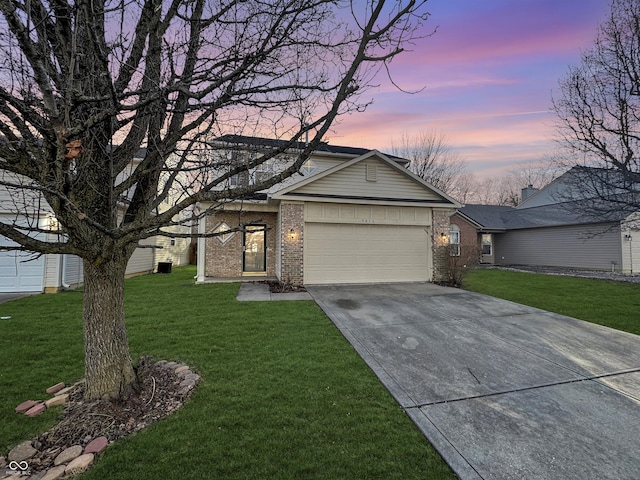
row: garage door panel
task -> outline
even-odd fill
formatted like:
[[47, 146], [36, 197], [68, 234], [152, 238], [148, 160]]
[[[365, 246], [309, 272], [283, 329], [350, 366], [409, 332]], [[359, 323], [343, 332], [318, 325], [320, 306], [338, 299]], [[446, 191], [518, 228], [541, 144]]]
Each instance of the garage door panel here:
[[[39, 255], [35, 253], [15, 250], [0, 250], [0, 292], [6, 293], [13, 292], [41, 292], [44, 288], [45, 255]], [[0, 235], [0, 247], [16, 247], [18, 244], [6, 237]], [[7, 219], [3, 215], [2, 220], [6, 223], [14, 223], [15, 219], [11, 218]], [[26, 220], [22, 221], [17, 221], [18, 225], [26, 224]], [[42, 234], [33, 234], [37, 238], [42, 238]]]
[[24, 254], [14, 251], [0, 251], [0, 292], [38, 292], [43, 290], [44, 272], [44, 256], [29, 260]]
[[429, 256], [430, 242], [423, 226], [357, 224], [305, 223], [304, 268], [306, 284], [340, 283], [400, 282], [407, 281], [427, 281], [431, 279], [430, 273]]

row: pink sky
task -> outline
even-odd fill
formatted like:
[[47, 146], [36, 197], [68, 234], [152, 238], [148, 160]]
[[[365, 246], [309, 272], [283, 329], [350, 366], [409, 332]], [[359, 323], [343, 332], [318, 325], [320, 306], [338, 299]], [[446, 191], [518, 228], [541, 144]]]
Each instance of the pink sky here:
[[567, 73], [568, 66], [579, 62], [581, 52], [592, 45], [598, 26], [609, 12], [609, 1], [602, 0], [429, 0], [427, 8], [433, 16], [425, 26], [425, 32], [439, 26], [435, 35], [421, 40], [406, 54], [392, 63], [393, 78], [404, 90], [417, 91], [425, 87], [420, 93], [406, 94], [397, 90], [381, 76], [380, 87], [367, 93], [375, 102], [365, 112], [342, 118], [329, 138], [329, 143], [386, 150], [405, 133], [410, 134], [436, 129], [446, 135], [451, 145], [480, 177], [491, 176], [525, 162], [543, 160], [552, 155], [557, 148], [554, 142], [554, 114], [550, 112], [552, 92], [557, 92], [558, 80]]

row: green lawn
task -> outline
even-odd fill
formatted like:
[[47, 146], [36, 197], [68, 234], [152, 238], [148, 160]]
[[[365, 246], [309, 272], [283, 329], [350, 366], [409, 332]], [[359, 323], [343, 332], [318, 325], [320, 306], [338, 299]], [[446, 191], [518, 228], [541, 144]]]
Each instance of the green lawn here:
[[620, 330], [640, 335], [640, 285], [627, 283], [553, 275], [547, 275], [491, 269], [476, 269], [469, 272], [463, 283], [463, 288], [566, 315]]
[[[175, 268], [172, 274], [140, 277], [126, 281], [126, 306], [129, 337], [134, 358], [144, 355], [187, 363], [203, 377], [197, 391], [176, 414], [110, 446], [83, 479], [291, 479], [314, 478], [341, 479], [451, 479], [456, 478], [352, 348], [313, 302], [235, 302], [239, 284], [193, 285], [194, 267]], [[4, 456], [13, 445], [42, 433], [59, 419], [61, 408], [51, 410], [39, 417], [31, 418], [13, 413], [16, 405], [26, 399], [43, 399], [45, 388], [60, 381], [71, 383], [83, 376], [81, 293], [74, 292], [30, 297], [0, 305], [0, 316], [12, 316], [0, 322], [0, 453]]]

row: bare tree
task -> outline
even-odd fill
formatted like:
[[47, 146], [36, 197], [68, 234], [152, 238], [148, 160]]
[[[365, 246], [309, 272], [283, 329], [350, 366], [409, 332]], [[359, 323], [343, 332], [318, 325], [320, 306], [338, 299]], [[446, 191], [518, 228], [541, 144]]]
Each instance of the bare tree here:
[[[128, 346], [123, 303], [123, 283], [126, 264], [141, 239], [167, 234], [166, 227], [187, 220], [176, 216], [205, 199], [220, 203], [268, 188], [296, 172], [322, 139], [338, 115], [363, 110], [370, 101], [361, 99], [376, 75], [416, 37], [417, 28], [428, 18], [424, 0], [352, 2], [283, 0], [135, 0], [128, 2], [101, 0], [0, 0], [0, 183], [7, 192], [15, 215], [0, 222], [0, 234], [19, 244], [13, 248], [35, 252], [79, 255], [84, 261], [84, 316], [86, 398], [122, 398], [138, 384]], [[261, 154], [241, 162], [206, 154], [210, 140], [216, 136], [249, 132], [278, 137], [283, 141]], [[231, 185], [230, 178], [257, 169], [297, 144], [307, 133], [311, 136], [290, 163], [256, 182]], [[38, 218], [42, 209], [49, 210], [61, 227], [53, 233]], [[179, 200], [163, 210], [158, 208], [174, 189], [180, 191]]]
[[465, 185], [463, 176], [466, 172], [467, 166], [457, 153], [452, 150], [445, 135], [435, 130], [430, 130], [413, 135], [403, 134], [397, 144], [392, 144], [392, 154], [410, 160], [409, 169], [427, 182], [443, 192], [455, 197], [459, 190], [464, 190]]
[[640, 166], [640, 0], [612, 0], [610, 14], [600, 27], [593, 47], [582, 55], [580, 64], [571, 68], [560, 82], [561, 93], [553, 102], [553, 107], [558, 117], [558, 128], [563, 146], [567, 149], [566, 157], [571, 161], [565, 167], [578, 165], [582, 167], [575, 176], [575, 185], [567, 189], [567, 201], [576, 200], [571, 204], [582, 213], [598, 217], [609, 216], [622, 209], [630, 211], [640, 208], [640, 197], [638, 193]]
[[493, 178], [486, 178], [481, 181], [472, 182], [471, 191], [466, 195], [467, 203], [473, 203], [489, 205], [516, 206], [520, 204], [522, 199], [522, 190], [528, 187], [540, 190], [558, 176], [559, 170], [554, 162], [544, 161], [542, 162], [527, 162], [510, 169], [503, 175]]

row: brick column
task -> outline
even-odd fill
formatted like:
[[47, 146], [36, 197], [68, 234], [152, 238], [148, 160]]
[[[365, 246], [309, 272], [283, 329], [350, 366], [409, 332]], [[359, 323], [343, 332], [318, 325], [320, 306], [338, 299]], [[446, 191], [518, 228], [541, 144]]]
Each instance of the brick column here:
[[[445, 281], [447, 278], [447, 270], [449, 251], [449, 233], [450, 217], [454, 211], [447, 209], [433, 209], [433, 236], [432, 240], [433, 266], [433, 282]], [[445, 233], [445, 238], [440, 234]]]
[[289, 283], [297, 286], [302, 285], [304, 280], [303, 267], [304, 223], [304, 204], [297, 202], [285, 202], [283, 201], [280, 206], [281, 260], [280, 282], [285, 283]]

